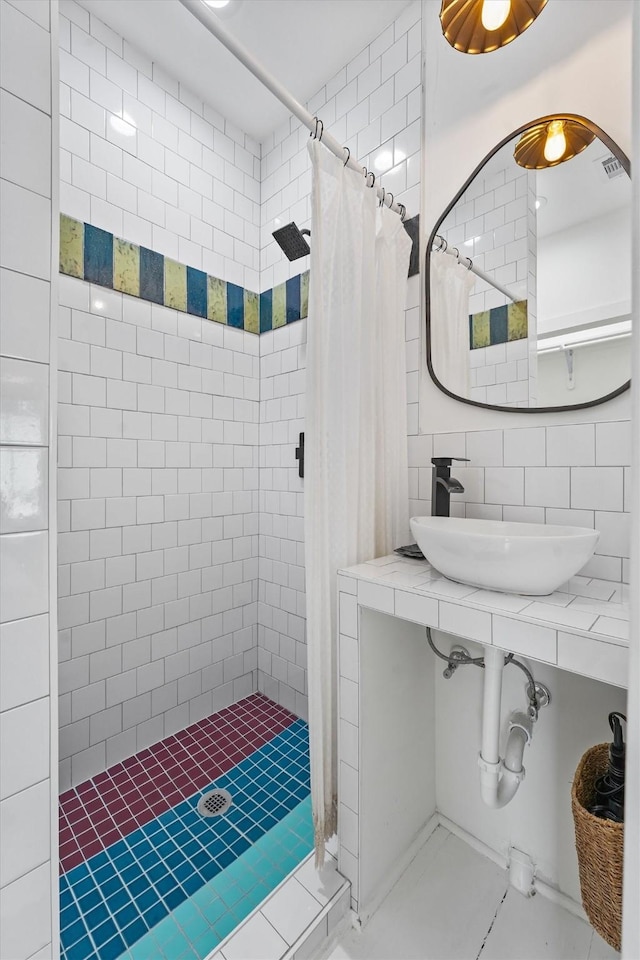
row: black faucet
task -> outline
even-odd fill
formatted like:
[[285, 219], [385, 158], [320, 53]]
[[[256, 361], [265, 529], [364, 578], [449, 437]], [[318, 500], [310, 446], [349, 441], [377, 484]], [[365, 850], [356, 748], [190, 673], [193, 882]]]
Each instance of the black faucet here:
[[450, 469], [453, 461], [464, 462], [469, 462], [468, 458], [446, 457], [434, 457], [431, 461], [433, 465], [432, 482], [432, 516], [450, 516], [450, 494], [455, 493], [464, 493], [464, 488], [459, 481], [451, 476]]

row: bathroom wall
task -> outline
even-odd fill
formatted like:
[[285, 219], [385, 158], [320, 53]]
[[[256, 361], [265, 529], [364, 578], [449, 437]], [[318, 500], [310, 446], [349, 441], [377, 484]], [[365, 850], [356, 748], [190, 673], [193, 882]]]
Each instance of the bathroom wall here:
[[[423, 231], [427, 234], [480, 160], [500, 141], [525, 122], [560, 111], [573, 112], [593, 120], [629, 154], [631, 132], [631, 3], [627, 0], [593, 0], [577, 25], [569, 4], [548, 5], [543, 14], [517, 41], [492, 54], [478, 57], [463, 56], [443, 41], [438, 18], [438, 0], [427, 0], [424, 11], [424, 52], [433, 81], [426, 92], [425, 113], [424, 183], [429, 185], [423, 196]], [[421, 381], [421, 428], [425, 433], [514, 428], [538, 422], [542, 424], [604, 421], [629, 418], [629, 394], [600, 407], [561, 414], [534, 415], [484, 410], [460, 404], [440, 392], [430, 380], [424, 366]]]
[[[442, 41], [435, 2], [428, 2], [424, 36], [425, 52], [439, 80], [426, 97], [425, 174], [433, 188], [424, 195], [426, 231], [474, 167], [498, 140], [526, 121], [564, 109], [591, 118], [610, 134], [625, 151], [629, 149], [631, 116], [630, 95], [630, 5], [626, 0], [591, 3], [578, 32], [569, 11], [560, 4], [550, 9], [515, 43], [494, 54], [479, 58], [463, 57]], [[598, 552], [584, 573], [613, 580], [628, 579], [629, 441], [629, 393], [590, 409], [551, 414], [524, 414], [485, 410], [461, 404], [441, 393], [431, 381], [420, 357], [420, 428], [423, 435], [410, 445], [412, 512], [428, 511], [430, 452], [470, 456], [467, 490], [456, 510], [474, 516], [496, 516], [551, 520], [563, 517], [603, 527]], [[495, 86], [505, 69], [512, 72], [509, 90], [487, 102], [483, 92]], [[607, 67], [596, 79], [588, 65], [595, 61]], [[540, 62], [550, 65], [541, 71]]]
[[[307, 709], [303, 523], [303, 487], [294, 453], [300, 432], [304, 429], [304, 379], [306, 328], [305, 320], [276, 329], [260, 336], [261, 371], [260, 568], [258, 680], [260, 690], [305, 717]], [[375, 173], [379, 182], [407, 207], [407, 219], [418, 213], [420, 203], [421, 71], [420, 3], [415, 2], [321, 89], [310, 101], [307, 108], [322, 119], [326, 129], [351, 149], [351, 153]], [[261, 290], [267, 289], [309, 268], [308, 257], [289, 263], [271, 236], [272, 230], [293, 220], [301, 227], [309, 226], [311, 179], [307, 147], [309, 132], [293, 117], [263, 144]], [[420, 280], [417, 275], [408, 281], [407, 318], [410, 412], [410, 433], [417, 433], [419, 308]]]
[[[62, 790], [257, 689], [259, 339], [255, 335], [64, 275], [60, 280], [59, 357], [59, 443], [60, 749]], [[249, 290], [258, 291], [259, 197], [259, 147], [80, 6], [64, 0], [60, 16], [61, 212]]]
[[[614, 581], [628, 579], [630, 394], [590, 409], [551, 414], [490, 411], [459, 403], [438, 392], [423, 368], [424, 341], [419, 350], [421, 374], [419, 420], [423, 434], [409, 440], [414, 513], [423, 513], [429, 509], [431, 452], [467, 456], [472, 460], [460, 474], [467, 492], [453, 506], [460, 515], [584, 524], [601, 529], [601, 541], [584, 574]], [[631, 126], [630, 2], [591, 2], [578, 25], [567, 4], [549, 4], [534, 25], [509, 47], [484, 57], [463, 57], [443, 42], [438, 22], [439, 3], [428, 0], [425, 6], [425, 53], [435, 83], [427, 91], [425, 122], [425, 159], [424, 227], [427, 232], [474, 167], [494, 144], [524, 122], [563, 110], [592, 118], [628, 152]], [[542, 712], [536, 736], [525, 758], [528, 774], [519, 795], [505, 811], [488, 811], [477, 801], [476, 789], [482, 688], [473, 670], [445, 682], [437, 673], [436, 702], [444, 733], [437, 741], [439, 810], [504, 856], [512, 843], [532, 856], [542, 876], [576, 898], [577, 876], [569, 809], [569, 786], [582, 749], [609, 736], [606, 713], [623, 703], [621, 690], [534, 664], [536, 676], [549, 684], [554, 701], [548, 715]], [[521, 708], [523, 692], [519, 677], [509, 676], [503, 697], [503, 712]], [[449, 761], [453, 752], [464, 759], [455, 770]]]
[[61, 212], [252, 291], [258, 291], [260, 175], [259, 146], [144, 55], [73, 0], [62, 0], [60, 24]]
[[464, 493], [451, 495], [452, 515], [477, 518], [573, 525], [599, 529], [601, 535], [594, 555], [580, 575], [614, 581], [629, 580], [630, 530], [630, 484], [631, 440], [630, 421], [624, 420], [566, 425], [522, 427], [510, 430], [492, 430], [423, 435], [416, 439], [419, 461], [430, 466], [410, 467], [410, 495], [417, 498], [411, 505], [415, 516], [430, 512], [431, 486], [431, 456], [468, 457], [470, 464], [455, 464], [452, 472], [465, 488]]
[[[416, 0], [403, 10], [399, 17], [323, 86], [306, 104], [308, 110], [319, 117], [337, 140], [350, 148], [351, 154], [376, 175], [376, 184], [383, 186], [407, 206], [407, 220], [420, 211], [421, 47], [420, 5]], [[261, 289], [267, 289], [309, 268], [308, 258], [288, 262], [271, 236], [272, 230], [293, 220], [301, 227], [310, 227], [311, 172], [307, 151], [309, 132], [294, 116], [262, 143]]]
[[57, 901], [52, 896], [52, 880], [58, 873], [51, 854], [57, 847], [55, 804], [58, 777], [54, 759], [57, 736], [55, 616], [55, 531], [50, 529], [50, 504], [54, 494], [55, 418], [51, 398], [55, 390], [55, 344], [50, 352], [51, 303], [55, 301], [57, 245], [51, 234], [57, 215], [57, 164], [51, 153], [57, 137], [57, 106], [55, 92], [56, 3], [0, 0], [0, 305], [0, 851], [0, 956], [18, 960], [51, 957], [57, 929]]

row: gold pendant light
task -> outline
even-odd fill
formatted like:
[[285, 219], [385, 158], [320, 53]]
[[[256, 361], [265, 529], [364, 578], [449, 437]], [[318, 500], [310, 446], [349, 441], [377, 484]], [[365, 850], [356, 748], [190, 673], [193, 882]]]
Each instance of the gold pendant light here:
[[571, 159], [584, 150], [595, 138], [595, 134], [587, 127], [575, 119], [553, 117], [526, 130], [514, 149], [514, 158], [521, 167], [533, 170], [548, 168]]
[[511, 42], [528, 28], [546, 5], [547, 0], [442, 0], [440, 19], [443, 33], [448, 42], [458, 51], [471, 54], [477, 54], [491, 52]]

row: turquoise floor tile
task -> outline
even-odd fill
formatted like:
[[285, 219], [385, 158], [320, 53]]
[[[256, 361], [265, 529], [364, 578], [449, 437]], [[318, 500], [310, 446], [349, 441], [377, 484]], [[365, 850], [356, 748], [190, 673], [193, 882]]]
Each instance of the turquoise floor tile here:
[[243, 917], [242, 917], [227, 913], [215, 923], [215, 930], [219, 937], [219, 942], [230, 933], [238, 924]]
[[198, 938], [210, 930], [210, 926], [201, 913], [197, 910], [194, 915], [184, 923], [179, 923], [182, 929], [190, 944], [195, 943]]
[[223, 938], [212, 928], [202, 935], [194, 942], [193, 947], [196, 954], [199, 958], [205, 958], [211, 951], [215, 949]]
[[[268, 830], [229, 865], [163, 917], [161, 911], [157, 923], [135, 943], [129, 945], [117, 960], [202, 960], [257, 907], [306, 856], [312, 850], [313, 838], [310, 798], [306, 797], [286, 814]], [[260, 825], [266, 814], [258, 804], [277, 790], [296, 791], [292, 758], [304, 758], [307, 750], [306, 725], [299, 721], [285, 731], [274, 749], [275, 740], [244, 760], [226, 776], [215, 781], [215, 787], [227, 786], [237, 799], [232, 816], [220, 819], [214, 831], [194, 814], [196, 798], [189, 798], [117, 846], [119, 856], [128, 858], [124, 867], [130, 871], [132, 861], [140, 862], [142, 869], [157, 873], [159, 863], [169, 876], [179, 866], [174, 859], [185, 843], [192, 856], [215, 842], [221, 850], [237, 841], [238, 834], [232, 825], [234, 816], [245, 827], [247, 817]], [[80, 887], [84, 876], [80, 873], [70, 881]], [[146, 903], [144, 910], [152, 912], [152, 905]], [[184, 874], [176, 874], [177, 881], [182, 882]], [[283, 778], [277, 782], [274, 771]], [[160, 900], [154, 907], [163, 906]]]

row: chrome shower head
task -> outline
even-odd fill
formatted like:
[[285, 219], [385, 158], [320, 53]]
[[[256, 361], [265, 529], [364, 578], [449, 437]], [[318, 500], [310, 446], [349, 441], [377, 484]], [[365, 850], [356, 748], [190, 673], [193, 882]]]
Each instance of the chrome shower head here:
[[290, 261], [296, 260], [310, 253], [310, 248], [303, 235], [311, 236], [308, 229], [299, 230], [294, 221], [273, 232], [273, 236], [276, 241]]

